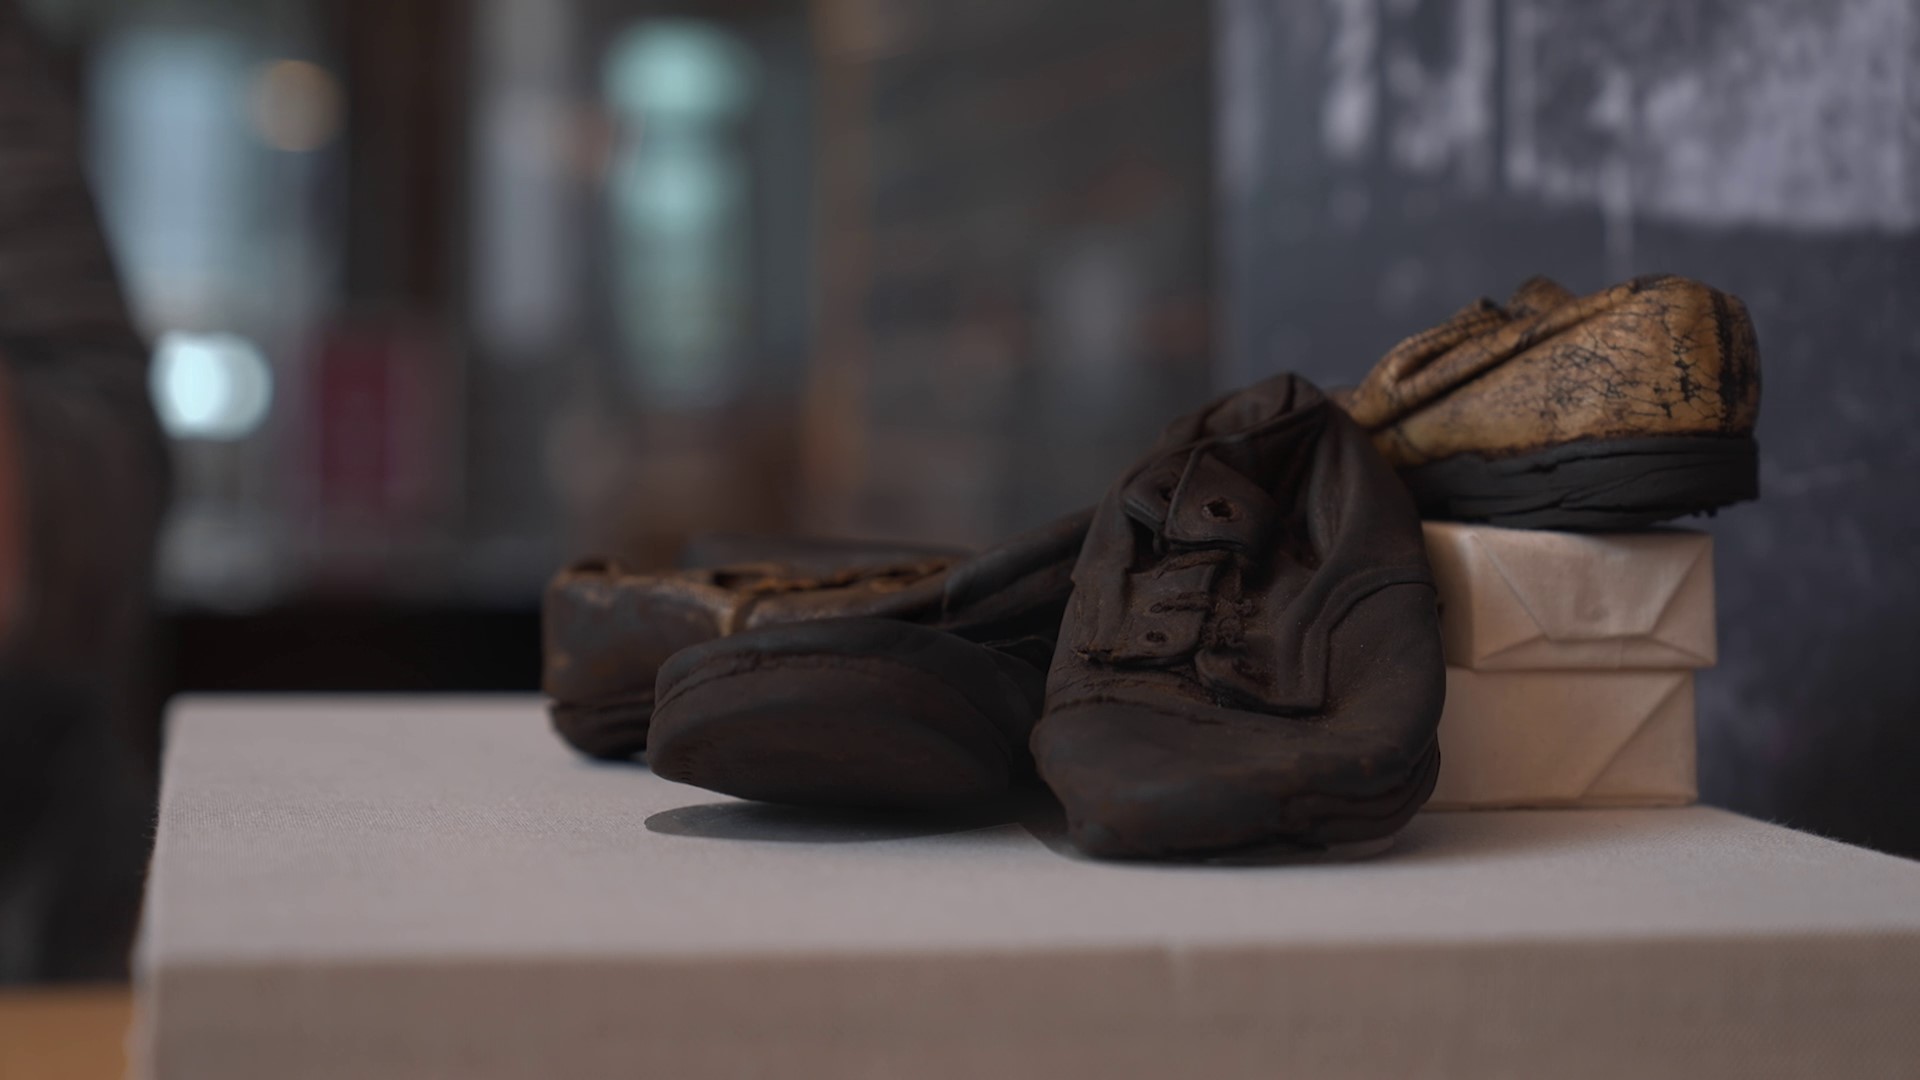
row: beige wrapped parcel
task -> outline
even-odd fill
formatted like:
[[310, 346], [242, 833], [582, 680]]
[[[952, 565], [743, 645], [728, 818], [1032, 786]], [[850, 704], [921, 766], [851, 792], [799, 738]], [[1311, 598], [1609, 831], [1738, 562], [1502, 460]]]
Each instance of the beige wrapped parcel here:
[[1684, 530], [1583, 534], [1429, 522], [1425, 532], [1442, 604], [1442, 632], [1448, 666], [1448, 703], [1441, 723], [1442, 766], [1431, 809], [1683, 805], [1697, 798], [1693, 671], [1716, 662], [1712, 541], [1705, 533]]

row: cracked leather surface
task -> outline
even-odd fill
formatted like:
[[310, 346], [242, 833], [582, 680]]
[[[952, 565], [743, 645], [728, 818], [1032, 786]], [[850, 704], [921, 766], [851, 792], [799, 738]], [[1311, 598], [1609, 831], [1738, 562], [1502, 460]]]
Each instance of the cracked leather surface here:
[[1399, 343], [1343, 401], [1351, 416], [1373, 434], [1375, 447], [1396, 467], [1412, 467], [1466, 452], [1493, 458], [1519, 455], [1577, 441], [1665, 436], [1748, 436], [1753, 431], [1760, 391], [1758, 352], [1751, 318], [1739, 299], [1683, 277], [1664, 275], [1637, 278], [1582, 298], [1551, 282], [1537, 278], [1524, 284], [1504, 308], [1483, 299], [1438, 326]]

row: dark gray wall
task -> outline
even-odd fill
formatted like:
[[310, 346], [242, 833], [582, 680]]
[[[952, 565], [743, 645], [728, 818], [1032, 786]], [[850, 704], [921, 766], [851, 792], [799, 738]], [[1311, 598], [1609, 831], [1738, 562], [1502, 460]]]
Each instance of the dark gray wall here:
[[1170, 415], [1209, 396], [1212, 359], [1211, 43], [1210, 8], [1188, 0], [889, 0], [872, 6], [877, 38], [858, 74], [860, 106], [827, 115], [828, 126], [866, 141], [863, 151], [827, 165], [853, 181], [829, 192], [848, 210], [821, 222], [825, 249], [853, 267], [848, 284], [858, 303], [831, 307], [823, 321], [822, 364], [864, 357], [864, 371], [844, 383], [821, 377], [830, 398], [860, 402], [838, 417], [864, 444], [843, 469], [854, 494], [842, 530], [947, 542], [986, 543], [1095, 500]]
[[1639, 273], [1672, 270], [1741, 295], [1755, 316], [1763, 355], [1762, 502], [1726, 511], [1707, 525], [1718, 541], [1722, 666], [1699, 677], [1704, 794], [1712, 802], [1891, 850], [1920, 855], [1920, 280], [1920, 0], [1220, 0], [1216, 8], [1226, 382], [1289, 367], [1331, 384], [1356, 380], [1386, 347], [1484, 293], [1499, 298], [1527, 275], [1546, 272], [1581, 292]]

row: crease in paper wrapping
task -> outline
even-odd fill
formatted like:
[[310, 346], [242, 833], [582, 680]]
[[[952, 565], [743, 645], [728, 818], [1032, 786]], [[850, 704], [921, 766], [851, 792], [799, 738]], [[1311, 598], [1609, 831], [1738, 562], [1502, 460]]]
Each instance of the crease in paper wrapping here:
[[1711, 536], [1700, 532], [1672, 530], [1606, 534], [1585, 534], [1428, 522], [1424, 529], [1442, 606], [1442, 634], [1448, 664], [1481, 671], [1694, 669], [1713, 666], [1717, 659]]
[[1611, 672], [1480, 672], [1448, 667], [1447, 700], [1440, 727], [1441, 769], [1428, 809], [1484, 809], [1530, 807], [1638, 807], [1685, 805], [1697, 798], [1693, 678], [1691, 671]]

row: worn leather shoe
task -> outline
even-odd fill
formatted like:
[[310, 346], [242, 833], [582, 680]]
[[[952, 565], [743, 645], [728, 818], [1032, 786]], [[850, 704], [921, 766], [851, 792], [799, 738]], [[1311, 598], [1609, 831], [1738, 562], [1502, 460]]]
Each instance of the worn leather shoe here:
[[657, 673], [667, 658], [682, 649], [730, 633], [744, 625], [747, 614], [772, 597], [831, 593], [847, 601], [875, 601], [942, 574], [956, 560], [935, 557], [821, 573], [777, 561], [651, 573], [631, 572], [613, 559], [587, 559], [564, 568], [548, 585], [543, 600], [543, 682], [555, 731], [571, 746], [591, 756], [611, 760], [629, 758], [644, 751]]
[[1445, 689], [1436, 599], [1415, 508], [1402, 485], [1356, 425], [1303, 378], [1283, 374], [1175, 421], [1100, 503], [1084, 544], [1047, 685], [1046, 712], [1031, 737], [1039, 773], [1066, 807], [1072, 840], [1098, 856], [1208, 858], [1279, 846], [1314, 848], [1388, 838], [1426, 801], [1438, 772], [1436, 732]]
[[844, 569], [823, 573], [814, 559], [653, 573], [631, 572], [610, 559], [591, 559], [568, 566], [550, 582], [543, 600], [543, 682], [557, 734], [581, 752], [604, 759], [627, 759], [646, 750], [659, 670], [671, 655], [695, 645], [754, 628], [824, 619], [858, 617], [893, 619], [944, 629], [974, 641], [1014, 641], [1036, 636], [1052, 641], [1070, 588], [1070, 571], [1091, 513], [1071, 515], [974, 556], [917, 555], [890, 564], [846, 552]]
[[1630, 529], [1755, 498], [1758, 493], [1755, 423], [1760, 393], [1759, 360], [1752, 321], [1739, 299], [1682, 277], [1650, 275], [1581, 298], [1541, 277], [1523, 284], [1505, 308], [1483, 299], [1442, 324], [1398, 344], [1342, 402], [1408, 484], [1425, 516], [1521, 527], [1569, 529]]
[[1051, 636], [983, 645], [951, 632], [894, 619], [851, 618], [818, 620], [762, 627], [682, 650], [662, 666], [647, 750], [648, 765], [662, 777], [743, 798], [787, 804], [856, 808], [937, 809], [998, 794], [1034, 777], [1026, 742], [1041, 709]]

